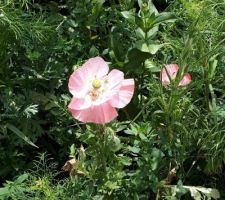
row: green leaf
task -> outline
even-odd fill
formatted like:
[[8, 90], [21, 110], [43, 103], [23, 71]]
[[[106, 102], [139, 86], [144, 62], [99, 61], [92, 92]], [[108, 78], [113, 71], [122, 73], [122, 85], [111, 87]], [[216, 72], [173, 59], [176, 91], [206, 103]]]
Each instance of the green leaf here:
[[103, 4], [104, 4], [106, 0], [98, 0], [97, 2], [96, 0], [96, 5], [99, 11], [100, 9], [101, 11]]
[[145, 60], [151, 57], [151, 54], [149, 53], [143, 52], [139, 50], [136, 48], [133, 49], [128, 52], [128, 61], [125, 66], [128, 69], [126, 70], [134, 71], [138, 73], [139, 71], [139, 74], [142, 70], [143, 64]]
[[4, 187], [6, 188], [0, 188], [0, 196], [5, 196], [11, 193], [10, 192], [10, 191], [8, 187]]
[[135, 135], [136, 133], [134, 131], [130, 130], [126, 130], [123, 132], [129, 135]]
[[103, 200], [104, 198], [104, 196], [102, 195], [97, 195], [93, 197], [93, 200]]
[[178, 192], [179, 196], [181, 196], [186, 193], [187, 193], [187, 190], [185, 189], [181, 180], [179, 180], [177, 184], [177, 188], [179, 189], [179, 194]]
[[108, 181], [103, 185], [106, 186], [108, 189], [113, 190], [121, 188], [120, 187], [117, 183], [118, 182], [113, 181], [115, 182], [109, 181]]
[[135, 24], [135, 15], [134, 11], [130, 10], [131, 11], [125, 11], [121, 12], [122, 16], [126, 19], [131, 23]]
[[154, 4], [153, 4], [151, 0], [148, 1], [149, 10], [151, 15], [154, 14], [158, 14], [158, 11]]
[[147, 37], [148, 39], [152, 38], [157, 34], [158, 30], [158, 26], [154, 26], [154, 27], [150, 29], [147, 33]]
[[132, 163], [131, 159], [127, 157], [122, 157], [122, 156], [118, 158], [121, 163], [126, 166], [130, 166]]
[[146, 137], [144, 133], [139, 133], [139, 136], [141, 140], [146, 141], [149, 139]]
[[6, 124], [6, 127], [13, 132], [22, 139], [29, 144], [34, 147], [38, 148], [39, 147], [35, 145], [28, 137], [23, 134], [25, 133], [23, 133], [13, 125], [9, 124]]
[[143, 30], [139, 27], [139, 28], [136, 29], [136, 33], [137, 37], [141, 39], [145, 39], [145, 34]]
[[39, 59], [41, 55], [41, 53], [36, 51], [32, 51], [34, 52], [28, 52], [28, 55], [27, 55], [29, 59], [33, 61]]
[[22, 174], [24, 175], [20, 175], [15, 181], [15, 183], [19, 184], [23, 182], [28, 179], [29, 175], [27, 174]]
[[104, 0], [98, 0], [93, 8], [92, 12], [93, 10], [93, 13], [94, 19], [98, 17], [100, 14], [102, 10], [104, 2], [106, 1]]
[[70, 157], [73, 157], [71, 158], [75, 157], [76, 153], [75, 144], [72, 144], [70, 147]]
[[153, 55], [157, 53], [159, 49], [163, 47], [165, 45], [163, 44], [149, 44], [142, 40], [141, 40], [137, 42], [136, 41], [135, 47], [141, 51], [144, 52], [149, 53]]
[[97, 48], [93, 45], [92, 45], [89, 51], [90, 58], [91, 57], [93, 57], [99, 55], [99, 52]]
[[121, 40], [120, 39], [121, 37], [119, 33], [113, 28], [112, 29], [112, 33], [110, 35], [110, 46], [112, 50], [111, 53], [111, 57], [117, 60], [118, 61], [124, 61], [124, 57], [125, 53], [121, 44]]
[[154, 55], [155, 54], [157, 53], [160, 48], [164, 46], [164, 44], [150, 44], [148, 47], [150, 53]]
[[161, 160], [164, 156], [164, 153], [160, 150], [156, 148], [153, 148], [151, 154], [152, 158], [155, 159]]
[[138, 147], [133, 147], [129, 146], [128, 149], [130, 151], [133, 153], [137, 154], [138, 153], [139, 153], [141, 149]]
[[135, 45], [136, 48], [143, 52], [149, 53], [148, 44], [143, 40], [139, 40], [141, 41], [137, 41]]
[[54, 101], [50, 101], [52, 102], [47, 103], [44, 108], [46, 110], [50, 110], [58, 106], [56, 104]]
[[218, 64], [218, 60], [215, 59], [211, 61], [210, 59], [209, 66], [209, 71], [208, 76], [209, 80], [212, 80], [214, 78], [216, 70]]
[[153, 24], [158, 24], [164, 22], [174, 22], [176, 19], [174, 15], [172, 13], [168, 12], [162, 12], [164, 13], [160, 13], [159, 16], [158, 14], [155, 20], [155, 23]]
[[153, 62], [153, 61], [149, 59], [147, 60], [146, 60], [144, 64], [145, 64], [145, 68], [149, 69], [151, 72], [160, 72], [161, 71], [160, 67], [156, 65], [157, 64]]

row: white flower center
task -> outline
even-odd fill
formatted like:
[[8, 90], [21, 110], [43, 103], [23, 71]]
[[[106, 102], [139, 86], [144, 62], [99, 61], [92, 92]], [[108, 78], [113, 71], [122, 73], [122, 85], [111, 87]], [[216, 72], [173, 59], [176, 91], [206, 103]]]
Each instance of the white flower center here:
[[91, 88], [89, 94], [93, 103], [98, 104], [100, 102], [104, 99], [104, 94], [107, 89], [107, 87], [108, 79], [106, 78], [102, 79], [104, 80], [94, 79], [91, 83]]

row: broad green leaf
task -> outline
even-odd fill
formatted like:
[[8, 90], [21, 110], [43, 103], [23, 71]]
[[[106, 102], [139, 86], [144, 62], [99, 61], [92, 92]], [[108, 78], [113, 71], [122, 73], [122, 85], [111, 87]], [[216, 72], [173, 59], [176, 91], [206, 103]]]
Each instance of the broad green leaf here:
[[97, 18], [97, 15], [98, 17], [102, 9], [103, 3], [104, 5], [105, 0], [99, 0], [97, 1], [96, 2], [96, 3], [93, 9], [93, 13], [95, 18]]
[[157, 53], [159, 49], [163, 47], [165, 45], [163, 44], [149, 44], [142, 40], [141, 40], [137, 42], [136, 41], [135, 47], [141, 51], [144, 52], [149, 53], [153, 55]]
[[102, 9], [102, 5], [104, 4], [106, 0], [100, 0], [96, 1], [96, 4], [99, 10]]
[[131, 130], [126, 130], [123, 132], [129, 135], [135, 135], [135, 133]]
[[146, 141], [149, 139], [144, 135], [146, 134], [140, 133], [139, 132], [139, 136], [141, 140]]
[[143, 52], [137, 49], [138, 48], [134, 48], [128, 52], [128, 61], [125, 66], [127, 69], [128, 70], [135, 71], [136, 73], [140, 73], [142, 70], [144, 61], [152, 56], [151, 55], [150, 53]]
[[139, 27], [139, 28], [136, 29], [136, 34], [138, 38], [142, 40], [143, 38], [144, 40], [146, 36], [143, 30]]
[[139, 147], [135, 147], [129, 146], [128, 148], [129, 152], [130, 150], [131, 152], [136, 154], [140, 152], [141, 149]]
[[92, 45], [89, 51], [90, 58], [91, 57], [93, 57], [99, 55], [99, 52], [97, 48], [93, 45]]
[[127, 157], [122, 157], [122, 156], [118, 158], [121, 163], [126, 166], [130, 166], [132, 164], [132, 160], [131, 159]]
[[164, 22], [174, 22], [176, 19], [174, 15], [172, 13], [168, 12], [162, 12], [164, 13], [160, 13], [159, 16], [158, 14], [155, 20], [155, 24], [161, 23]]
[[119, 189], [120, 187], [115, 180], [113, 183], [112, 181], [108, 181], [103, 185], [105, 186], [111, 190]]
[[150, 53], [154, 55], [155, 54], [159, 51], [158, 50], [164, 46], [164, 44], [150, 44], [148, 47]]
[[112, 31], [110, 35], [110, 45], [112, 50], [111, 55], [112, 57], [118, 61], [123, 61], [124, 59], [124, 57], [125, 53], [121, 44], [120, 38], [121, 38], [120, 34], [113, 28], [112, 27]]
[[22, 174], [24, 175], [20, 175], [15, 181], [15, 183], [19, 184], [23, 182], [28, 179], [29, 175], [28, 177], [28, 174]]
[[25, 135], [23, 134], [25, 133], [23, 133], [13, 125], [9, 124], [7, 124], [6, 127], [13, 132], [22, 139], [29, 144], [34, 147], [38, 148], [38, 146], [37, 146]]
[[148, 39], [152, 38], [157, 34], [158, 30], [158, 26], [154, 26], [154, 27], [150, 29], [147, 33], [147, 37]]
[[152, 157], [158, 159], [162, 159], [164, 155], [164, 153], [160, 150], [156, 148], [153, 148], [151, 154]]
[[152, 2], [152, 0], [149, 0], [148, 4], [149, 8], [150, 14], [158, 14], [158, 11], [155, 6]]
[[157, 64], [153, 62], [153, 61], [149, 59], [145, 61], [145, 68], [149, 69], [151, 72], [160, 72], [160, 70], [161, 70], [159, 66], [155, 65]]
[[135, 47], [141, 51], [144, 52], [149, 53], [148, 45], [145, 41], [141, 40], [137, 42], [136, 41]]
[[50, 110], [58, 106], [56, 104], [54, 101], [51, 101], [45, 105], [45, 110]]
[[131, 23], [135, 24], [135, 13], [131, 10], [129, 11], [125, 11], [121, 12], [122, 16], [126, 19]]
[[10, 191], [8, 187], [3, 187], [5, 188], [0, 188], [0, 198], [1, 196], [5, 196], [11, 193], [10, 192]]

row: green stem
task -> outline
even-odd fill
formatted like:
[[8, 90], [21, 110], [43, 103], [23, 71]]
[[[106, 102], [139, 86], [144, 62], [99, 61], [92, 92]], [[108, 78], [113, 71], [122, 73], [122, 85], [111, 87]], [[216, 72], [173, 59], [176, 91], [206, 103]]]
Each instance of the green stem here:
[[172, 88], [171, 94], [169, 100], [169, 102], [167, 108], [167, 112], [166, 119], [167, 131], [169, 136], [170, 142], [173, 138], [173, 133], [172, 129], [171, 124], [173, 120], [172, 104], [173, 102], [173, 90]]
[[208, 66], [205, 53], [204, 54], [204, 49], [202, 39], [200, 39], [200, 49], [202, 61], [203, 71], [204, 75], [203, 73], [205, 86], [204, 89], [204, 94], [205, 98], [206, 106], [208, 110], [210, 109], [209, 106], [209, 101], [210, 103], [209, 96], [209, 83], [210, 85], [208, 78]]
[[105, 129], [106, 130], [104, 126], [98, 126], [97, 131], [97, 142], [96, 147], [97, 155], [97, 165], [99, 176], [98, 178], [101, 183], [105, 183], [104, 182], [106, 178], [107, 164], [107, 143], [106, 139], [107, 139], [106, 133]]

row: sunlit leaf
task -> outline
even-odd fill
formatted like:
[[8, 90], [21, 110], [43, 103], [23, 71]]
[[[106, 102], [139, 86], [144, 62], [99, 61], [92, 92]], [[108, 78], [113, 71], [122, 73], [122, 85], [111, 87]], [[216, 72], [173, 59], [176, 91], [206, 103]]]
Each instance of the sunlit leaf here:
[[29, 144], [34, 147], [38, 148], [38, 146], [37, 146], [23, 133], [13, 125], [9, 124], [7, 124], [6, 127], [22, 139]]

